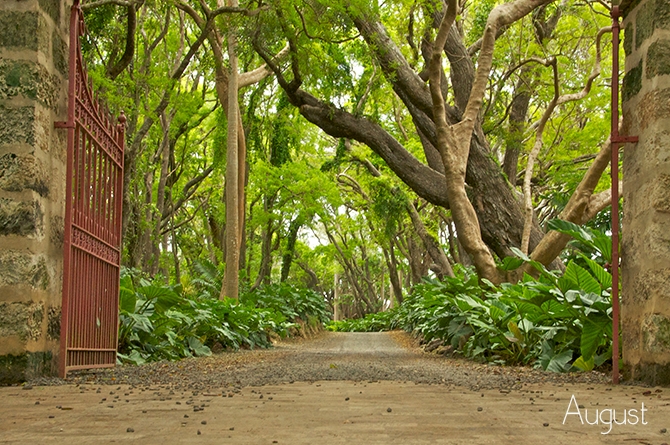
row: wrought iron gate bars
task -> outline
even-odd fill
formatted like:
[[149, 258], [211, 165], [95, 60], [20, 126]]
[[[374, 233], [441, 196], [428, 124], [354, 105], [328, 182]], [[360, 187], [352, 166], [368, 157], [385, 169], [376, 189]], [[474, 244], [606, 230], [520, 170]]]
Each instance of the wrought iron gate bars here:
[[116, 125], [108, 111], [95, 96], [84, 65], [79, 38], [84, 32], [83, 16], [78, 0], [74, 0], [70, 20], [70, 35], [67, 121], [54, 123], [56, 128], [66, 128], [68, 133], [66, 182], [61, 332], [59, 358], [59, 374], [62, 378], [71, 369], [110, 367], [115, 365], [118, 340], [118, 309], [123, 183], [123, 162], [125, 117], [122, 112]]

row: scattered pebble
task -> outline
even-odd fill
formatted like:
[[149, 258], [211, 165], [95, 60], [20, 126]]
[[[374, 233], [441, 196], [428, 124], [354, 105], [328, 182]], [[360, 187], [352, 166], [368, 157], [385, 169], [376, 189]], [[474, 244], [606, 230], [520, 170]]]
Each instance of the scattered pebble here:
[[544, 428], [545, 427], [548, 427], [549, 425], [549, 423], [545, 423], [547, 422], [543, 423]]
[[130, 427], [128, 427], [126, 431], [130, 433], [134, 432], [135, 431], [134, 428]]
[[479, 412], [483, 411], [483, 407], [478, 407], [477, 410]]
[[390, 408], [387, 408], [387, 412], [390, 412], [388, 413], [392, 412], [392, 408], [388, 407]]

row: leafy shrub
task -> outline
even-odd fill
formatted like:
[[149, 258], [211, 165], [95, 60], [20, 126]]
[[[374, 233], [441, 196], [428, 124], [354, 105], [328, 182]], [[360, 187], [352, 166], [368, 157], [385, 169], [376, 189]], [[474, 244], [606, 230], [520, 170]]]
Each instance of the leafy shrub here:
[[484, 280], [482, 284], [471, 270], [456, 268], [456, 277], [443, 281], [426, 281], [416, 287], [400, 306], [382, 314], [372, 314], [362, 319], [330, 323], [328, 329], [343, 331], [375, 331], [399, 328], [421, 334], [426, 341], [438, 338], [451, 345], [466, 356], [499, 363], [514, 364], [533, 364], [546, 370], [560, 372], [573, 369], [590, 370], [611, 358], [612, 321], [611, 316], [611, 295], [612, 277], [599, 263], [611, 262], [611, 252], [606, 241], [606, 236], [562, 221], [553, 224], [552, 228], [571, 234], [597, 254], [595, 259], [582, 253], [568, 262], [565, 272], [561, 275], [548, 271], [518, 251], [518, 258], [507, 258], [503, 263], [502, 268], [512, 269], [529, 262], [539, 269], [540, 277], [536, 278], [526, 275], [516, 284], [504, 283], [498, 287]]
[[328, 311], [325, 299], [320, 295], [312, 290], [304, 288], [300, 288], [284, 283], [280, 283], [260, 287], [255, 290], [245, 293], [240, 296], [240, 301], [259, 308], [264, 308], [273, 309], [282, 314], [292, 321], [306, 321], [312, 318], [317, 319], [319, 323], [327, 323], [330, 319], [330, 312]]
[[211, 298], [215, 294], [211, 278], [216, 279], [216, 275], [201, 277], [195, 284], [198, 289], [197, 296], [187, 295], [180, 285], [170, 286], [148, 280], [135, 270], [122, 269], [120, 300], [119, 359], [137, 364], [158, 360], [175, 360], [186, 357], [211, 355], [211, 347], [218, 343], [223, 347], [235, 349], [242, 347], [271, 347], [271, 335], [286, 336], [296, 317], [317, 317], [321, 322], [328, 317], [323, 299], [315, 293], [286, 286], [269, 287], [255, 293], [243, 296], [240, 300]]

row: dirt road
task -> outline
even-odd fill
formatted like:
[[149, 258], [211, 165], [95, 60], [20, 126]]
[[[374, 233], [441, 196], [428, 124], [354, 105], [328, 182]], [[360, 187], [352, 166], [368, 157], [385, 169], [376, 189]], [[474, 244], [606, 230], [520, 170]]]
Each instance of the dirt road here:
[[[558, 376], [521, 369], [484, 366], [462, 360], [432, 356], [407, 347], [409, 341], [401, 334], [328, 334], [314, 341], [283, 344], [273, 350], [223, 354], [209, 358], [140, 367], [120, 367], [115, 370], [74, 376], [65, 385], [0, 388], [0, 443], [33, 444], [95, 444], [118, 443], [167, 444], [450, 444], [662, 444], [670, 442], [670, 389], [607, 385], [599, 375]], [[610, 422], [612, 415], [620, 424]]]

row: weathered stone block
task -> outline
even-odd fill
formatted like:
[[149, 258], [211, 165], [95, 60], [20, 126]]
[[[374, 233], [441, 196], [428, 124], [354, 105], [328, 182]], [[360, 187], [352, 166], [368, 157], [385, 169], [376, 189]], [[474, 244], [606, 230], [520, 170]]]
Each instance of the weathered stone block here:
[[[642, 1], [640, 0], [621, 0], [619, 3], [619, 8], [620, 6], [621, 13], [624, 18]], [[616, 5], [616, 0], [614, 0], [613, 4]]]
[[628, 23], [625, 28], [624, 33], [623, 47], [626, 55], [630, 55], [632, 52], [633, 45], [634, 31], [633, 33], [634, 28], [632, 23]]
[[649, 125], [658, 119], [670, 116], [670, 88], [664, 89], [658, 88], [644, 95], [637, 107], [637, 118], [639, 123], [640, 131], [644, 131]]
[[0, 47], [7, 47], [22, 48], [34, 50], [38, 50], [38, 34], [39, 12], [27, 12], [5, 11], [0, 16], [0, 29], [3, 31], [0, 34]]
[[61, 3], [64, 3], [60, 0], [39, 0], [39, 5], [42, 10], [49, 16], [50, 16], [56, 25], [60, 24], [61, 14]]
[[51, 218], [50, 225], [51, 232], [50, 233], [50, 240], [53, 245], [58, 248], [62, 248], [64, 240], [64, 217], [56, 215]]
[[631, 277], [632, 283], [625, 288], [629, 291], [622, 296], [626, 305], [638, 307], [643, 307], [647, 301], [657, 296], [665, 289], [668, 289], [670, 285], [670, 269], [660, 270], [653, 270], [645, 269]]
[[628, 101], [633, 97], [638, 94], [641, 89], [642, 85], [642, 61], [640, 61], [637, 66], [633, 68], [625, 74], [623, 82], [622, 91], [622, 97], [624, 101]]
[[670, 74], [670, 40], [667, 39], [663, 40], [659, 40], [652, 43], [649, 47], [646, 59], [646, 77], [649, 79], [661, 75]]
[[651, 199], [653, 208], [657, 211], [665, 213], [670, 213], [670, 175], [663, 174], [658, 177], [652, 191], [652, 197]]
[[60, 340], [61, 320], [61, 307], [49, 307], [47, 315], [47, 338], [50, 340]]
[[58, 76], [52, 75], [48, 72], [46, 68], [36, 62], [22, 61], [0, 60], [0, 99], [5, 99], [20, 96], [35, 100], [51, 109], [57, 110], [59, 105], [60, 93], [62, 86], [62, 81]]
[[50, 375], [54, 375], [56, 370], [55, 368], [56, 364], [52, 353], [48, 351], [44, 352], [27, 353], [20, 355], [10, 355], [0, 356], [0, 385], [5, 385], [19, 383], [38, 376]]
[[44, 222], [43, 224], [44, 213], [40, 205], [37, 201], [28, 202], [24, 201], [17, 201], [0, 197], [0, 236], [12, 235], [29, 236], [40, 236], [43, 232]]
[[637, 12], [635, 23], [636, 34], [635, 39], [635, 48], [638, 49], [646, 39], [652, 35], [654, 31], [654, 0], [644, 2], [644, 3]]
[[633, 366], [631, 370], [625, 369], [625, 378], [641, 381], [653, 386], [666, 386], [670, 385], [670, 363], [661, 364], [657, 363], [648, 363], [642, 362]]
[[0, 251], [0, 286], [26, 285], [34, 288], [47, 289], [49, 285], [50, 280], [45, 257], [40, 255], [33, 255], [26, 251], [5, 249]]
[[63, 39], [57, 30], [54, 30], [52, 38], [52, 47], [53, 61], [54, 65], [59, 72], [67, 79], [69, 68], [69, 62], [68, 45]]
[[655, 24], [655, 28], [670, 29], [670, 3], [666, 0], [655, 0], [654, 10]]
[[12, 192], [19, 192], [28, 189], [35, 191], [41, 196], [45, 197], [49, 195], [49, 179], [46, 170], [40, 161], [31, 154], [23, 155], [17, 155], [13, 153], [8, 153], [0, 157], [0, 189]]
[[34, 302], [24, 303], [20, 302], [8, 303], [0, 303], [0, 337], [18, 336], [22, 341], [37, 340], [42, 336], [42, 326], [45, 315], [45, 310], [44, 303], [40, 302]]
[[670, 353], [670, 319], [664, 315], [660, 314], [650, 314], [644, 318], [642, 325], [643, 339], [643, 348], [645, 352], [657, 354], [658, 353]]
[[35, 106], [15, 107], [6, 107], [0, 104], [0, 143], [8, 144], [15, 143], [23, 143], [33, 145], [35, 141]]

